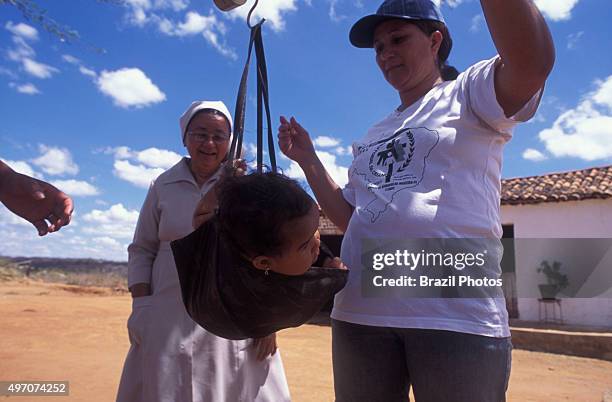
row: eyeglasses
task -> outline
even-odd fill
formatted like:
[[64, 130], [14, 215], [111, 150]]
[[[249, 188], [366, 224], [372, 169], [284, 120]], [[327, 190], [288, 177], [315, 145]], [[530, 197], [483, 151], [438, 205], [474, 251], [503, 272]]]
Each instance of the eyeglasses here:
[[216, 134], [212, 135], [202, 132], [192, 132], [190, 131], [186, 133], [196, 142], [200, 143], [204, 143], [208, 142], [212, 140], [214, 143], [219, 144], [223, 143], [229, 140], [229, 136], [227, 136]]

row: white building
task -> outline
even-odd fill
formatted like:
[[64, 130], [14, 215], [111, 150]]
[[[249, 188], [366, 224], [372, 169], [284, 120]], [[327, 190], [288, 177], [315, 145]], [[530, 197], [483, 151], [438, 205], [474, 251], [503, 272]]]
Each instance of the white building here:
[[[514, 263], [504, 267], [504, 271], [515, 270], [515, 300], [509, 300], [510, 307], [514, 302], [515, 312], [511, 310], [513, 317], [528, 321], [540, 321], [544, 307], [562, 309], [563, 324], [612, 328], [612, 211], [612, 165], [583, 170], [503, 180], [502, 185], [501, 215], [504, 228], [504, 237], [514, 237]], [[559, 294], [558, 306], [543, 306], [539, 299], [537, 285], [546, 283], [546, 277], [536, 270], [543, 260], [551, 262], [556, 261], [561, 262], [561, 272], [568, 276], [569, 286]], [[555, 311], [556, 318], [560, 318], [561, 311]]]

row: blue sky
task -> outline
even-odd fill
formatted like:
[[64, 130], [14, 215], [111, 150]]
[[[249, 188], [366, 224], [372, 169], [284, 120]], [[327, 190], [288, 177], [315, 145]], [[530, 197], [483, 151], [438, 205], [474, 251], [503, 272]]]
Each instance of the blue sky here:
[[[193, 99], [221, 99], [233, 110], [248, 38], [245, 21], [247, 5], [230, 14], [218, 11], [211, 0], [126, 0], [120, 5], [88, 0], [38, 0], [48, 16], [78, 32], [80, 40], [64, 42], [24, 18], [14, 6], [0, 5], [0, 158], [18, 170], [54, 183], [72, 195], [76, 204], [74, 223], [57, 234], [38, 239], [35, 230], [0, 206], [0, 255], [29, 255], [126, 259], [126, 252], [149, 181], [184, 155], [177, 119]], [[268, 19], [263, 30], [270, 76], [271, 104], [275, 134], [279, 115], [295, 115], [316, 140], [320, 156], [338, 182], [343, 183], [351, 160], [347, 147], [400, 103], [397, 94], [389, 87], [375, 65], [373, 51], [353, 48], [347, 40], [351, 24], [362, 16], [375, 11], [379, 1], [333, 0], [262, 0], [257, 12]], [[546, 17], [556, 42], [557, 60], [538, 113], [530, 123], [519, 126], [505, 151], [504, 177], [524, 176], [610, 164], [612, 159], [612, 29], [609, 23], [610, 3], [605, 0], [535, 0]], [[483, 19], [479, 0], [450, 0], [442, 5], [455, 44], [449, 62], [461, 70], [496, 53]], [[254, 82], [250, 83], [245, 141], [254, 143]], [[279, 164], [291, 175], [301, 177], [301, 170], [282, 157]]]

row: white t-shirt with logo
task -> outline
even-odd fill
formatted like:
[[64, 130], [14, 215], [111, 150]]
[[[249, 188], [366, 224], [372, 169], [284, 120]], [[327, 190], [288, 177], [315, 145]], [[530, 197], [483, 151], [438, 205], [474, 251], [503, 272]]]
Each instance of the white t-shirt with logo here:
[[354, 159], [349, 171], [349, 182], [343, 190], [344, 197], [355, 209], [343, 240], [341, 258], [351, 269], [346, 287], [336, 295], [332, 318], [357, 324], [389, 327], [439, 329], [496, 337], [510, 336], [506, 306], [503, 298], [461, 299], [382, 297], [363, 297], [360, 267], [362, 238], [500, 238], [502, 234], [500, 219], [500, 196], [503, 145], [511, 139], [513, 127], [519, 122], [527, 121], [535, 114], [541, 97], [541, 90], [514, 116], [507, 118], [497, 100], [494, 85], [495, 67], [499, 57], [472, 65], [454, 81], [445, 82], [435, 87], [421, 99], [401, 112], [395, 111], [370, 129], [364, 138], [353, 144]]

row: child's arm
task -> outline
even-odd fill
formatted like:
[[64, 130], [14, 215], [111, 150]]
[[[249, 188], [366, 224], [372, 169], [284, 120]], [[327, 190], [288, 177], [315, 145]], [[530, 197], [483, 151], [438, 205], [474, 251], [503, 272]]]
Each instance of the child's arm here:
[[218, 205], [218, 201], [216, 193], [216, 188], [213, 188], [205, 194], [205, 195], [199, 202], [194, 213], [192, 224], [194, 229], [198, 228], [211, 218], [213, 216]]
[[[214, 216], [215, 211], [218, 207], [217, 188], [216, 183], [215, 186], [207, 192], [197, 205], [193, 216], [192, 225], [195, 230], [207, 221]], [[237, 176], [241, 176], [245, 174], [247, 169], [246, 163], [243, 159], [238, 159], [233, 161], [231, 165], [227, 163], [220, 169], [224, 169], [217, 183], [223, 180], [223, 178], [229, 175]]]

